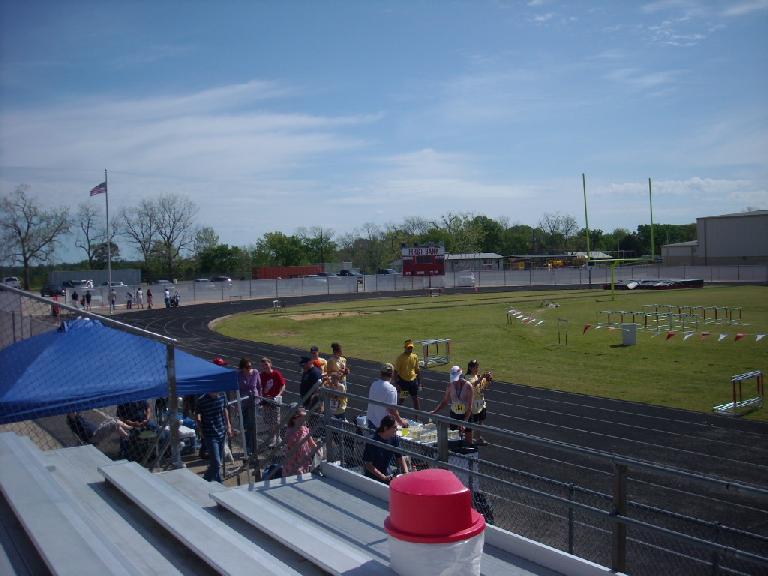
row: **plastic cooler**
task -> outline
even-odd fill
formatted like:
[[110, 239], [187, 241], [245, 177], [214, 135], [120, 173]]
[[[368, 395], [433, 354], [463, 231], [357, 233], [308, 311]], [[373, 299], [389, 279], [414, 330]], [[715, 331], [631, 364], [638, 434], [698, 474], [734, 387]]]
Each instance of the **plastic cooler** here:
[[390, 563], [393, 570], [402, 576], [424, 576], [428, 574], [453, 575], [479, 575], [483, 548], [486, 523], [484, 517], [473, 508], [471, 493], [452, 472], [440, 469], [427, 469], [395, 478], [390, 485], [389, 515], [385, 522], [385, 529], [389, 535]]

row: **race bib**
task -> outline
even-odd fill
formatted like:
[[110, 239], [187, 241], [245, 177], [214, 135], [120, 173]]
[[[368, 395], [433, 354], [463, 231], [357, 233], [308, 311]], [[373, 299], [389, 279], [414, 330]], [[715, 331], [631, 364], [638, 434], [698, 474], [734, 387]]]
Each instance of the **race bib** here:
[[480, 399], [478, 400], [474, 400], [473, 403], [473, 413], [478, 413], [482, 411], [485, 406], [485, 401], [484, 399]]
[[408, 391], [404, 390], [400, 390], [399, 394], [399, 398], [402, 400], [403, 400], [407, 399], [410, 395]]
[[458, 402], [453, 404], [452, 403], [451, 411], [455, 413], [456, 414], [464, 414], [466, 411], [466, 406], [464, 403]]

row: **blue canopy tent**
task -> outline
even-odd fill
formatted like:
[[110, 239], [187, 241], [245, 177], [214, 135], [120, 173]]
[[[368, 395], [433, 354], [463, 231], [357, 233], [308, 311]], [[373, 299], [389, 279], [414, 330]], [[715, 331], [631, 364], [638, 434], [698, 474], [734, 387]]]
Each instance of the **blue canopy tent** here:
[[[60, 329], [24, 340], [0, 350], [0, 424], [136, 401], [168, 397], [167, 350], [165, 344], [105, 326], [97, 321], [79, 319], [62, 325]], [[207, 392], [237, 390], [236, 370], [224, 368], [177, 349], [174, 354], [178, 396], [199, 395]]]

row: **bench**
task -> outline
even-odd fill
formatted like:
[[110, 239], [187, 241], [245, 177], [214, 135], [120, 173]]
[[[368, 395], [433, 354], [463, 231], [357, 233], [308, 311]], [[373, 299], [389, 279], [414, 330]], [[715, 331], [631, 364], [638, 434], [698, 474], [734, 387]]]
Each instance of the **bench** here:
[[433, 297], [440, 296], [442, 293], [442, 288], [438, 287], [434, 288], [430, 287], [426, 289], [427, 293], [428, 296]]
[[[241, 489], [214, 493], [210, 495], [217, 503], [282, 544], [300, 554], [322, 569], [334, 575], [351, 574], [362, 574], [376, 576], [395, 576], [395, 572], [388, 566], [380, 562], [363, 550], [334, 535], [320, 526], [308, 522], [291, 511], [286, 507], [282, 507], [259, 495], [259, 491], [251, 492]], [[382, 530], [382, 538], [386, 537]]]
[[0, 433], [0, 490], [49, 570], [55, 574], [71, 574], [100, 576], [104, 574], [113, 574], [129, 576], [138, 572], [131, 561], [114, 545], [101, 537], [90, 525], [88, 516], [78, 503], [70, 498], [43, 461], [36, 446], [27, 438], [22, 438], [11, 432]]
[[299, 575], [297, 572], [205, 511], [162, 480], [134, 462], [126, 462], [102, 467], [99, 470], [109, 482], [204, 561], [221, 574], [266, 575]]

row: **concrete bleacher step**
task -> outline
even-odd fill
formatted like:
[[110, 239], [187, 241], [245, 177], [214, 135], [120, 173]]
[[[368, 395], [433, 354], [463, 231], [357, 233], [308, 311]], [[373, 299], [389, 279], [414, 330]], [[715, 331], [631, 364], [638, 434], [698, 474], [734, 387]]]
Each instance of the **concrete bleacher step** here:
[[20, 437], [11, 432], [0, 433], [0, 490], [48, 569], [55, 574], [72, 574], [100, 576], [104, 574], [129, 575], [138, 573], [131, 560], [121, 550], [92, 527], [87, 512], [61, 487], [46, 464], [39, 449], [27, 437]]
[[378, 576], [392, 576], [396, 574], [389, 566], [382, 563], [369, 553], [350, 543], [345, 539], [294, 513], [288, 508], [276, 504], [265, 497], [263, 492], [232, 489], [211, 494], [212, 498], [222, 506], [264, 532], [277, 541], [294, 550], [324, 570], [334, 575], [355, 574]]
[[109, 482], [210, 566], [222, 574], [298, 575], [297, 571], [253, 543], [205, 511], [201, 507], [155, 475], [133, 462], [126, 462], [103, 466], [99, 469]]

